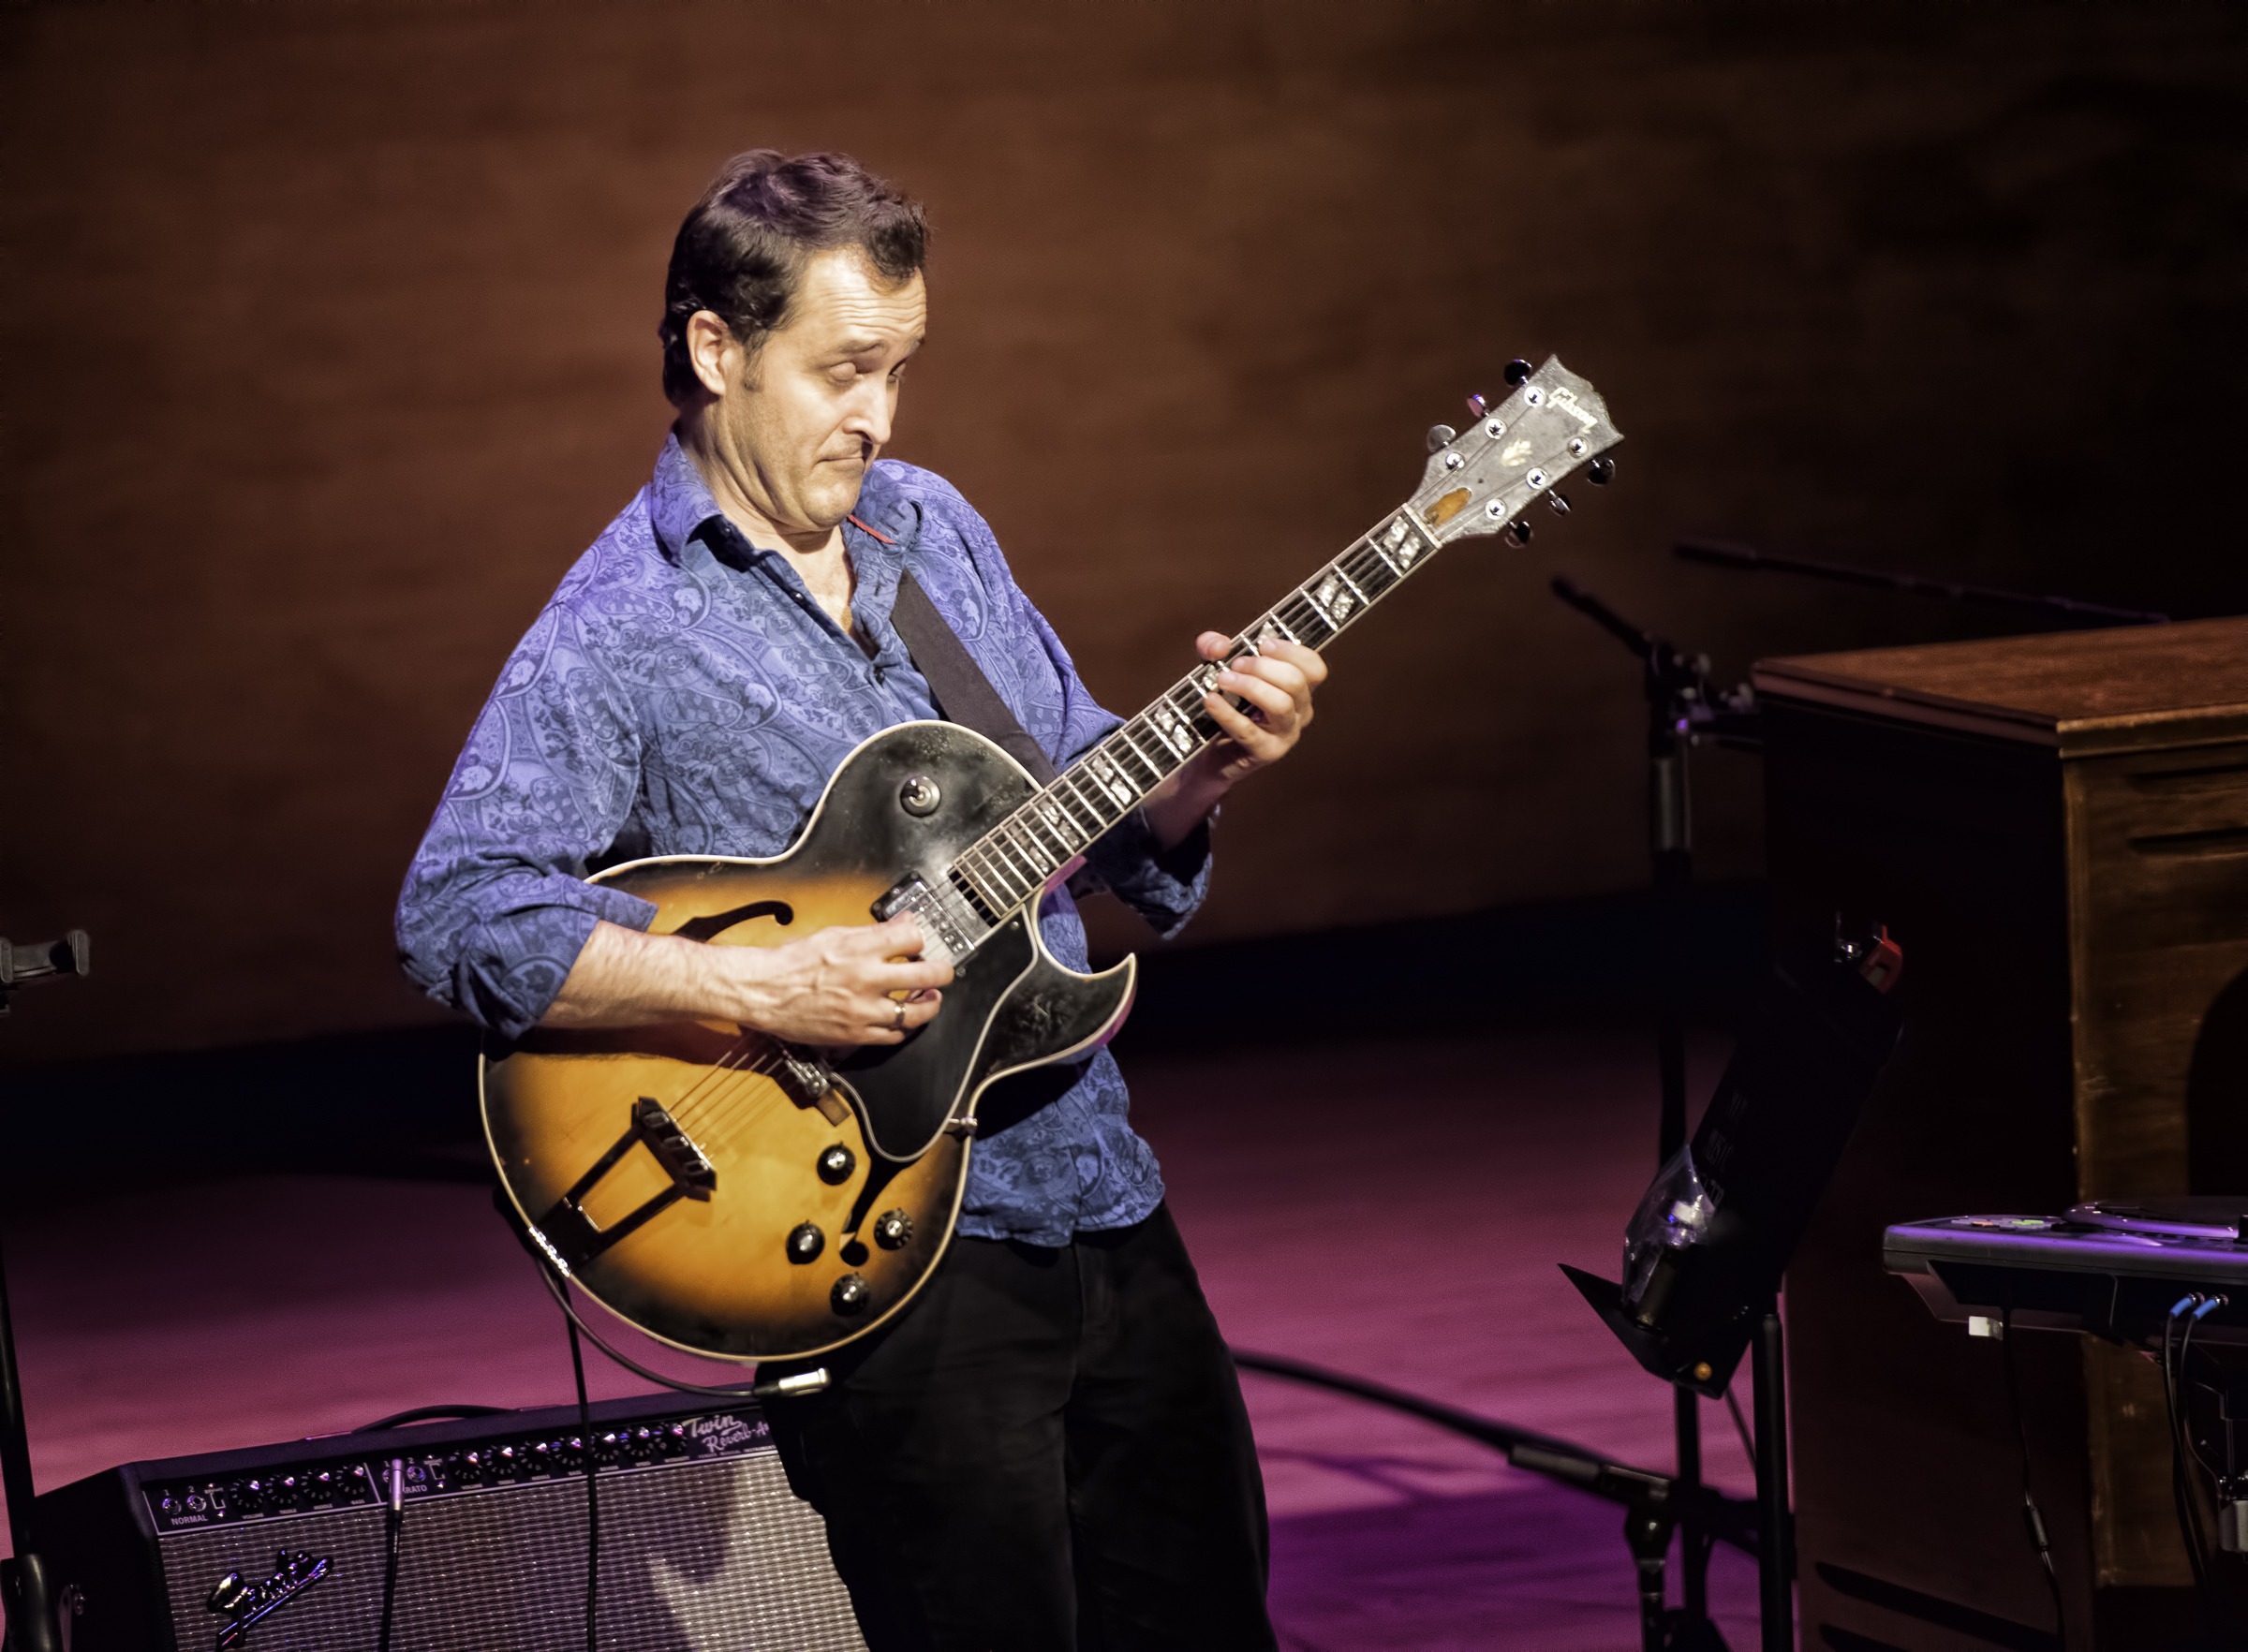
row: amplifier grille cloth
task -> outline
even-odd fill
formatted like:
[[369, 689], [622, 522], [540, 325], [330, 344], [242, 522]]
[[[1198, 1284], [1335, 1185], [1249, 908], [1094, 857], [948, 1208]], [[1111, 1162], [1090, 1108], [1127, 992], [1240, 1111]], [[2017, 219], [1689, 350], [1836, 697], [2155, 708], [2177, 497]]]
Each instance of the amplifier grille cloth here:
[[[832, 1569], [820, 1519], [791, 1495], [775, 1452], [654, 1467], [600, 1475], [600, 1647], [617, 1652], [865, 1652], [843, 1586]], [[392, 1652], [584, 1652], [586, 1492], [582, 1479], [497, 1486], [409, 1503], [405, 1512]], [[331, 1558], [330, 1574], [250, 1629], [238, 1652], [373, 1652], [377, 1641], [383, 1566], [383, 1511], [359, 1507], [187, 1532], [160, 1540], [172, 1622], [181, 1652], [213, 1649], [219, 1621], [204, 1605], [210, 1589], [230, 1570], [255, 1582], [272, 1573], [278, 1546]]]

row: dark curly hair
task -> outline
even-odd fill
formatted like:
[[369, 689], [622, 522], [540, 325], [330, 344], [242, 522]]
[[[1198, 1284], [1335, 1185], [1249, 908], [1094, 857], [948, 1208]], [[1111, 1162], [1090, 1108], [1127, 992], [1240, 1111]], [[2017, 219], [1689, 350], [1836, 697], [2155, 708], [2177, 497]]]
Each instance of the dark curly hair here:
[[875, 271], [888, 282], [905, 282], [924, 266], [928, 230], [922, 207], [845, 155], [817, 152], [790, 158], [769, 149], [738, 154], [724, 166], [681, 225], [671, 257], [659, 334], [663, 348], [662, 383], [668, 400], [682, 406], [700, 386], [688, 353], [687, 324], [697, 311], [713, 311], [754, 356], [767, 334], [784, 324], [806, 263], [817, 253], [854, 243], [865, 251]]

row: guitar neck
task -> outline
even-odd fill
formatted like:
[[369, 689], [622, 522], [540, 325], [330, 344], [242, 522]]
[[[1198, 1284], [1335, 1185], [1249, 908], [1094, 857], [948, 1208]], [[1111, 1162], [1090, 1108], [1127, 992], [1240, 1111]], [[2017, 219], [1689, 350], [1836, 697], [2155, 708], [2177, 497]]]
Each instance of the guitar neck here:
[[1146, 800], [1161, 783], [1223, 733], [1205, 703], [1219, 672], [1274, 640], [1322, 651], [1391, 590], [1432, 558], [1442, 542], [1410, 505], [1402, 506], [1292, 591], [1229, 643], [1221, 660], [1199, 665], [963, 852], [954, 863], [950, 881], [987, 924], [995, 924], [1037, 898], [1059, 873]]

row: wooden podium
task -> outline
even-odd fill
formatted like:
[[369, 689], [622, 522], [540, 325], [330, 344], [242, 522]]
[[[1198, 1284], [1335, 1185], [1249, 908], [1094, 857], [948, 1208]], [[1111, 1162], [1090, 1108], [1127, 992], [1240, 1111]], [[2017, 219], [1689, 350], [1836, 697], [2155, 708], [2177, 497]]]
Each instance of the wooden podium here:
[[[1782, 940], [1829, 933], [1838, 909], [1886, 921], [1903, 947], [1904, 1038], [1788, 1275], [1786, 1296], [1803, 1645], [1859, 1651], [2052, 1646], [2053, 1609], [2023, 1528], [2019, 1450], [2009, 1416], [2000, 1345], [1937, 1323], [1880, 1261], [1882, 1229], [1896, 1221], [1978, 1212], [2054, 1213], [2081, 1199], [2197, 1191], [2248, 1195], [2248, 618], [1764, 661], [1753, 675], [1767, 727], [1768, 849], [1775, 930]], [[2019, 1332], [2013, 1336], [2035, 1488], [2064, 1586], [2070, 1649], [2175, 1646], [2196, 1625], [2188, 1566], [2171, 1509], [2169, 1449], [2157, 1367], [2096, 1339]]]

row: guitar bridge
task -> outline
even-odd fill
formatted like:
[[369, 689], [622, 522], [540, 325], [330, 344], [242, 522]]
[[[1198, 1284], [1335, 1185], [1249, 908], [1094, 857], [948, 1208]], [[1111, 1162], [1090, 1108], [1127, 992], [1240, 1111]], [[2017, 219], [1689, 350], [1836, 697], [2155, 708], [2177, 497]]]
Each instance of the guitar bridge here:
[[[533, 1232], [566, 1273], [580, 1269], [682, 1198], [708, 1202], [717, 1183], [715, 1170], [701, 1150], [654, 1099], [641, 1096], [633, 1104], [630, 1123], [623, 1135], [534, 1225]], [[645, 1144], [672, 1184], [610, 1226], [599, 1227], [584, 1210], [581, 1202], [635, 1145]]]

